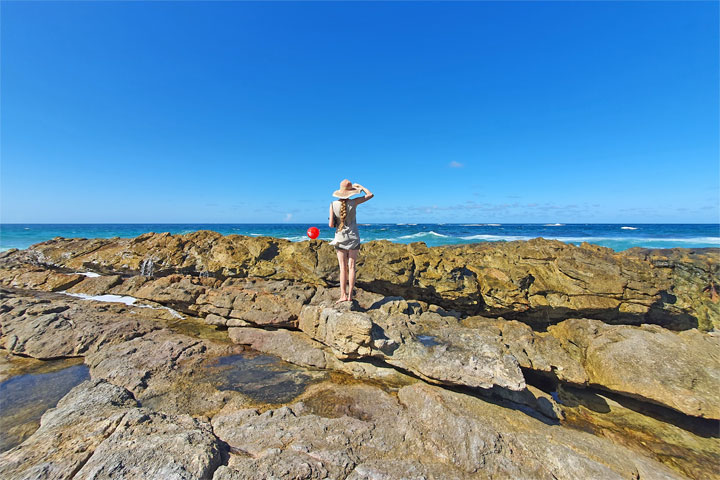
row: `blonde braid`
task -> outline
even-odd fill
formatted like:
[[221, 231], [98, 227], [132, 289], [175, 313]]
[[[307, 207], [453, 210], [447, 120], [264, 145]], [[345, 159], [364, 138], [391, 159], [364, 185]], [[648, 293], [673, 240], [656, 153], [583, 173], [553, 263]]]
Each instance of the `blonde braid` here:
[[338, 228], [338, 229], [342, 229], [345, 225], [345, 222], [347, 214], [347, 199], [343, 199], [341, 200], [340, 213], [340, 222]]

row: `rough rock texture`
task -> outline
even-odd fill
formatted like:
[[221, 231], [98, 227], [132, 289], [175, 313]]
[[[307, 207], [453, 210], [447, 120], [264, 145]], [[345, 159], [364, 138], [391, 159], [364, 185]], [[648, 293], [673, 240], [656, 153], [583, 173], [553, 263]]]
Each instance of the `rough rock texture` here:
[[197, 310], [200, 315], [214, 315], [213, 323], [228, 326], [238, 326], [236, 320], [260, 326], [287, 327], [296, 327], [298, 316], [303, 305], [307, 304], [315, 293], [315, 289], [308, 285], [296, 284], [286, 281], [265, 281], [258, 279], [227, 279], [220, 288], [211, 290], [197, 299]]
[[125, 305], [119, 304], [85, 302], [68, 297], [62, 298], [58, 297], [38, 298], [5, 291], [0, 308], [0, 345], [9, 352], [44, 359], [83, 355], [106, 344], [131, 339], [149, 332], [158, 327], [131, 314]]
[[213, 433], [210, 425], [199, 421], [187, 415], [168, 415], [150, 412], [144, 409], [133, 409], [127, 413], [112, 434], [96, 448], [92, 456], [73, 478], [77, 480], [88, 479], [112, 479], [119, 478], [140, 480], [149, 478], [187, 480], [209, 478], [222, 461], [222, 446]]
[[588, 380], [587, 375], [580, 361], [572, 356], [561, 344], [559, 340], [547, 333], [534, 332], [527, 324], [516, 321], [507, 321], [499, 319], [490, 319], [482, 317], [468, 317], [459, 323], [489, 338], [495, 336], [500, 338], [507, 352], [516, 358], [520, 366], [526, 369], [549, 374], [562, 381], [577, 384], [586, 384]]
[[560, 407], [564, 418], [563, 425], [570, 425], [603, 437], [615, 443], [653, 456], [672, 468], [693, 479], [720, 479], [720, 452], [719, 423], [696, 418], [686, 417], [673, 411], [615, 395], [602, 394], [584, 389], [569, 388], [561, 386], [559, 390]]
[[[363, 246], [355, 301], [337, 304], [337, 267], [333, 251], [324, 242], [291, 242], [198, 232], [189, 235], [149, 234], [132, 239], [48, 241], [25, 251], [0, 252], [0, 347], [3, 351], [41, 358], [83, 356], [94, 380], [85, 390], [74, 390], [57, 406], [62, 415], [48, 412], [41, 428], [22, 445], [0, 456], [1, 478], [141, 478], [343, 478], [360, 479], [433, 478], [678, 478], [656, 460], [694, 478], [711, 478], [718, 473], [704, 464], [716, 460], [720, 350], [720, 335], [700, 332], [718, 326], [718, 303], [711, 287], [717, 280], [717, 251], [614, 251], [590, 245], [576, 247], [546, 240], [435, 248], [375, 241]], [[82, 300], [51, 291], [67, 289], [76, 293], [129, 295], [152, 307], [165, 306], [185, 313], [188, 318], [176, 319], [166, 310]], [[595, 432], [597, 436], [564, 427], [565, 423]], [[75, 406], [94, 413], [80, 419]], [[105, 274], [99, 278], [79, 274], [89, 270]]]
[[56, 408], [50, 410], [43, 415], [40, 428], [29, 438], [19, 446], [0, 454], [0, 478], [21, 480], [71, 479], [78, 470], [90, 457], [94, 451], [118, 426], [127, 412], [137, 404], [130, 393], [126, 390], [102, 381], [84, 382], [69, 392], [58, 404]]
[[[609, 249], [586, 244], [579, 247], [556, 241], [536, 239], [525, 242], [492, 243], [430, 248], [421, 243], [404, 245], [381, 241], [365, 243], [358, 265], [358, 286], [373, 292], [426, 301], [470, 314], [503, 315], [530, 322], [550, 323], [567, 318], [579, 317], [594, 318], [616, 323], [656, 323], [679, 329], [699, 326], [705, 330], [720, 325], [720, 304], [706, 288], [711, 283], [720, 284], [717, 250], [708, 249], [696, 252], [680, 249], [658, 252], [644, 250], [618, 254]], [[176, 273], [211, 274], [217, 276], [247, 276], [300, 281], [313, 285], [328, 285], [337, 282], [336, 261], [331, 247], [323, 241], [292, 242], [262, 237], [223, 236], [214, 232], [202, 231], [183, 235], [147, 234], [131, 239], [56, 239], [36, 245], [22, 255], [32, 257], [38, 263], [110, 273], [151, 273], [157, 275]]]
[[209, 478], [222, 461], [222, 447], [209, 425], [185, 415], [165, 415], [138, 408], [135, 401], [127, 390], [101, 380], [86, 382], [75, 388], [62, 399], [56, 407], [43, 415], [40, 428], [21, 445], [0, 455], [0, 477], [10, 479], [104, 479], [115, 478], [140, 479], [152, 478], [175, 479], [192, 479]]
[[[300, 328], [311, 337], [330, 348], [339, 359], [377, 358], [430, 381], [443, 384], [487, 388], [496, 385], [514, 390], [521, 390], [526, 386], [517, 361], [510, 355], [506, 355], [498, 337], [491, 338], [478, 335], [476, 330], [458, 327], [450, 328], [436, 313], [425, 313], [419, 318], [426, 327], [433, 317], [437, 320], [432, 329], [433, 336], [421, 335], [411, 327], [412, 317], [400, 314], [387, 316], [381, 310], [378, 315], [319, 306], [306, 306], [301, 314]], [[457, 323], [456, 317], [450, 317], [452, 322]]]
[[561, 427], [548, 428], [545, 424], [516, 410], [509, 410], [469, 396], [418, 383], [401, 389], [396, 398], [376, 388], [365, 386], [319, 388], [300, 403], [262, 413], [249, 409], [221, 411], [213, 420], [214, 432], [230, 445], [232, 454], [228, 466], [219, 468], [214, 479], [285, 478], [418, 478], [423, 475], [427, 478], [604, 478], [647, 478], [668, 479], [681, 477], [651, 459], [627, 452], [602, 439]]
[[254, 328], [231, 328], [227, 331], [232, 341], [238, 344], [247, 345], [258, 351], [278, 356], [284, 360], [297, 365], [321, 368], [326, 368], [326, 356], [321, 344], [312, 340], [302, 333], [283, 330], [272, 331]]
[[141, 299], [150, 300], [167, 306], [179, 311], [187, 313], [192, 313], [189, 307], [194, 304], [198, 297], [205, 292], [208, 286], [215, 286], [219, 283], [216, 279], [195, 278], [183, 276], [184, 275], [171, 275], [143, 283], [139, 288], [131, 293], [131, 295]]
[[480, 478], [651, 478], [656, 479], [682, 478], [670, 470], [640, 455], [635, 455], [591, 435], [559, 427], [549, 428], [534, 418], [464, 395], [419, 383], [399, 390], [398, 398], [407, 410], [409, 431], [405, 441], [419, 441], [427, 455], [432, 455], [469, 474], [479, 473]]
[[66, 290], [70, 293], [81, 293], [89, 295], [100, 295], [104, 294], [112, 288], [122, 282], [122, 277], [119, 275], [105, 275], [107, 276], [91, 277], [87, 277], [77, 284]]
[[640, 327], [607, 325], [597, 320], [572, 319], [549, 328], [549, 333], [558, 339], [574, 357], [583, 364], [592, 385], [664, 405], [689, 415], [720, 420], [720, 338], [692, 330], [676, 333], [649, 324]]

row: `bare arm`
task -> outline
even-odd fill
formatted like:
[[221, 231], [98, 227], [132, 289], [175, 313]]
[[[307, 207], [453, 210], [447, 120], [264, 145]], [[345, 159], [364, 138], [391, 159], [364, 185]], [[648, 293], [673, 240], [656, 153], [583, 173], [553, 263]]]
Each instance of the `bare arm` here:
[[329, 212], [329, 227], [335, 227], [334, 221], [335, 217], [333, 210], [333, 206], [331, 202]]
[[359, 198], [355, 199], [356, 205], [358, 205], [367, 201], [373, 198], [374, 194], [372, 193], [366, 188], [361, 185], [357, 183], [353, 185], [354, 187], [360, 189], [364, 192], [365, 196]]

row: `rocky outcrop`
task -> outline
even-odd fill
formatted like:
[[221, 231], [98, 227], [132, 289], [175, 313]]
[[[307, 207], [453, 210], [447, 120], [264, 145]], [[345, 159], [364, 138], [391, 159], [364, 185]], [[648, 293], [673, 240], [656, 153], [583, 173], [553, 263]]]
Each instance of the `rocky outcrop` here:
[[[676, 329], [719, 327], [720, 304], [706, 288], [711, 283], [720, 284], [717, 252], [713, 250], [631, 251], [627, 253], [616, 253], [609, 249], [586, 244], [575, 246], [556, 241], [537, 239], [525, 242], [491, 243], [429, 248], [421, 243], [403, 245], [382, 241], [365, 243], [358, 265], [358, 286], [383, 295], [398, 295], [439, 305], [466, 313], [509, 317], [532, 323], [553, 323], [566, 318], [593, 318], [615, 323], [656, 323]], [[261, 237], [223, 236], [213, 232], [202, 231], [184, 235], [148, 234], [132, 239], [90, 240], [56, 239], [33, 246], [24, 256], [30, 256], [39, 263], [76, 269], [91, 269], [107, 273], [151, 273], [157, 276], [178, 273], [215, 276], [219, 278], [252, 276], [327, 286], [337, 282], [337, 270], [332, 248], [322, 241], [294, 242]]]
[[280, 327], [296, 327], [298, 316], [303, 305], [309, 302], [315, 293], [315, 288], [307, 285], [295, 284], [288, 281], [264, 281], [257, 279], [228, 279], [218, 288], [210, 290], [196, 300], [196, 310], [200, 315], [208, 317], [212, 315], [208, 320], [213, 324], [227, 326], [237, 326], [250, 325]]
[[0, 477], [17, 479], [50, 479], [171, 478], [182, 479], [209, 478], [222, 461], [222, 445], [212, 433], [211, 426], [186, 415], [167, 415], [140, 408], [127, 390], [101, 380], [82, 383], [66, 395], [55, 408], [43, 415], [40, 428], [21, 445], [0, 455]]
[[566, 321], [549, 328], [549, 333], [560, 341], [569, 353], [582, 363], [591, 385], [669, 407], [688, 415], [720, 420], [720, 337], [707, 335], [694, 330], [675, 333], [650, 324], [640, 327], [607, 325], [595, 320], [576, 319]]
[[230, 328], [228, 332], [231, 340], [238, 344], [247, 345], [258, 351], [280, 357], [284, 360], [297, 365], [321, 368], [327, 368], [326, 355], [322, 345], [299, 332], [283, 330], [267, 330], [255, 328]]
[[[381, 313], [373, 320], [372, 314], [319, 306], [306, 306], [301, 314], [300, 327], [306, 334], [328, 347], [340, 359], [376, 358], [433, 382], [444, 384], [486, 388], [496, 385], [513, 390], [522, 390], [525, 386], [524, 379], [516, 360], [511, 355], [505, 355], [498, 339], [481, 337], [469, 329], [457, 328], [446, 328], [442, 319], [434, 325], [428, 325], [430, 317], [440, 315], [427, 312], [424, 316], [425, 320], [421, 329], [414, 328], [411, 317], [400, 314], [388, 317]], [[419, 331], [426, 327], [432, 330], [432, 335], [424, 335]]]
[[689, 478], [700, 479], [720, 478], [720, 441], [718, 437], [718, 423], [691, 417], [684, 417], [669, 410], [657, 407], [625, 397], [590, 390], [560, 386], [558, 394], [564, 424], [604, 437], [618, 445], [637, 450], [646, 451]]
[[355, 479], [386, 478], [581, 478], [681, 478], [647, 457], [631, 455], [609, 442], [587, 434], [559, 427], [548, 430], [545, 424], [529, 416], [465, 395], [418, 383], [401, 389], [396, 398], [377, 388], [365, 386], [321, 387], [304, 397], [302, 403], [264, 412], [246, 409], [221, 411], [213, 420], [214, 432], [230, 445], [232, 455], [228, 464], [218, 469], [215, 479], [274, 478], [351, 478]]
[[81, 304], [79, 300], [59, 296], [39, 298], [4, 292], [5, 298], [0, 309], [0, 345], [11, 353], [24, 355], [42, 359], [83, 355], [105, 344], [136, 338], [158, 327], [136, 316], [127, 315], [128, 308], [120, 304]]
[[112, 434], [96, 448], [93, 454], [73, 478], [78, 480], [123, 478], [130, 479], [160, 478], [165, 479], [198, 479], [209, 478], [221, 463], [223, 459], [223, 446], [215, 436], [210, 425], [186, 415], [168, 415], [141, 409], [132, 409], [124, 417]]
[[130, 393], [125, 390], [104, 382], [87, 382], [70, 391], [58, 404], [56, 408], [49, 411], [42, 418], [40, 428], [29, 438], [19, 446], [0, 455], [0, 477], [26, 480], [35, 479], [71, 479], [75, 474], [87, 461], [96, 449], [118, 426], [127, 412], [137, 404]]
[[[57, 407], [80, 426], [76, 429], [48, 413], [40, 430], [0, 459], [2, 478], [88, 478], [158, 476], [173, 478], [419, 478], [677, 478], [656, 459], [693, 478], [711, 478], [716, 472], [702, 464], [716, 452], [712, 430], [720, 418], [716, 392], [720, 390], [720, 336], [689, 327], [714, 328], [718, 304], [704, 283], [715, 281], [717, 260], [706, 251], [634, 251], [621, 254], [589, 245], [576, 247], [544, 240], [441, 248], [374, 242], [363, 246], [356, 301], [336, 304], [336, 262], [323, 242], [290, 242], [198, 232], [186, 235], [150, 234], [128, 240], [55, 240], [0, 257], [0, 346], [5, 352], [39, 358], [83, 356], [94, 381], [68, 395]], [[669, 438], [663, 448], [634, 416], [651, 407], [649, 415], [695, 429], [709, 440]], [[641, 427], [637, 432], [623, 432], [623, 420], [603, 418], [602, 400], [632, 405], [633, 413], [611, 406]], [[138, 300], [134, 305], [82, 300], [56, 291], [79, 295], [128, 295]], [[78, 420], [75, 406], [96, 410], [99, 415]], [[702, 451], [681, 462], [672, 458], [690, 450], [698, 444]], [[596, 432], [598, 436], [563, 427], [565, 423]], [[77, 436], [90, 429], [86, 444]]]

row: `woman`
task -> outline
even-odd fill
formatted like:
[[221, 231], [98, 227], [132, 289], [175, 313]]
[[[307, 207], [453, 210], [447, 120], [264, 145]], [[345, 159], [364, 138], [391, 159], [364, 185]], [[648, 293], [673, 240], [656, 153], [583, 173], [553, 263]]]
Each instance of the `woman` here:
[[[334, 201], [330, 204], [329, 219], [329, 226], [336, 228], [335, 238], [329, 243], [335, 247], [340, 269], [340, 298], [336, 303], [352, 300], [352, 294], [354, 286], [356, 273], [355, 267], [360, 245], [360, 239], [356, 219], [356, 207], [374, 197], [368, 189], [358, 184], [353, 184], [345, 178], [340, 184], [340, 189], [334, 192], [333, 196], [339, 199]], [[349, 198], [363, 191], [365, 196], [353, 199]]]

